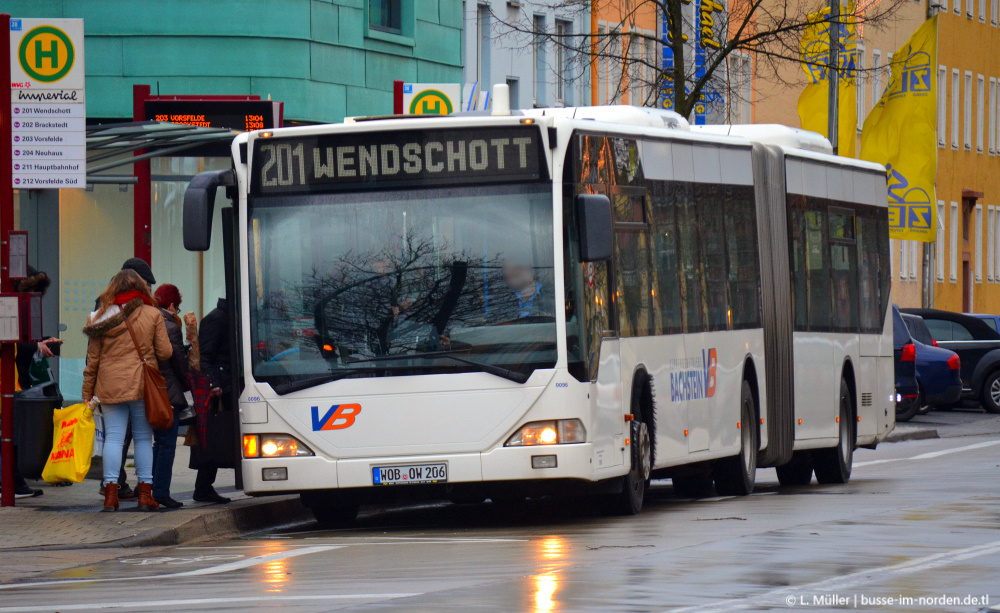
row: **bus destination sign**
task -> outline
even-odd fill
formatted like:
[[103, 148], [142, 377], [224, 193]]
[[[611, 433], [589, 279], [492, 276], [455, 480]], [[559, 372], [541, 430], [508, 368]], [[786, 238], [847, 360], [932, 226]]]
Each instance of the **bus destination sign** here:
[[539, 180], [545, 176], [541, 137], [537, 126], [507, 126], [502, 128], [415, 130], [343, 133], [279, 138], [257, 138], [254, 143], [251, 177], [251, 195], [331, 191], [347, 189]]

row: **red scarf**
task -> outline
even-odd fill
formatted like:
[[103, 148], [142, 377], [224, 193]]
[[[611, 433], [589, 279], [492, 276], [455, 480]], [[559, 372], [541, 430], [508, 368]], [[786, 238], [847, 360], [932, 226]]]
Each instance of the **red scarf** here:
[[146, 294], [137, 290], [134, 290], [118, 294], [114, 297], [114, 304], [121, 307], [136, 299], [141, 299], [146, 305], [157, 307]]

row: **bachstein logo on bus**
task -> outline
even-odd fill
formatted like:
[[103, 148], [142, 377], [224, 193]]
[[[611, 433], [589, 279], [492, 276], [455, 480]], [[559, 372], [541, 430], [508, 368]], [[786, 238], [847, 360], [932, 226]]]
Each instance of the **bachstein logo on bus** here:
[[672, 361], [671, 366], [670, 380], [671, 392], [670, 396], [672, 402], [703, 399], [713, 397], [716, 388], [717, 352], [715, 348], [703, 350], [701, 358], [690, 358]]
[[332, 405], [326, 413], [320, 416], [319, 407], [315, 406], [311, 407], [312, 425], [313, 431], [337, 430], [347, 428], [353, 425], [357, 416], [361, 411], [360, 404], [352, 404]]

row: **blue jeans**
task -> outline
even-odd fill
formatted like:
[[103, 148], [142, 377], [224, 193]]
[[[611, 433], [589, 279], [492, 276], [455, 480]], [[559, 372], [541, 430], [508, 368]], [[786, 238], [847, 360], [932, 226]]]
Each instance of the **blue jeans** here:
[[173, 424], [166, 430], [153, 432], [153, 458], [152, 471], [153, 475], [152, 486], [152, 492], [154, 499], [164, 499], [170, 497], [170, 487], [172, 475], [172, 469], [175, 456], [179, 423], [179, 411], [175, 408], [173, 412]]
[[136, 473], [140, 483], [152, 483], [152, 463], [153, 459], [152, 440], [152, 430], [146, 418], [143, 399], [117, 404], [109, 404], [102, 407], [106, 432], [103, 454], [104, 473], [103, 484], [117, 483], [122, 466], [123, 446], [130, 415], [131, 419], [134, 445]]

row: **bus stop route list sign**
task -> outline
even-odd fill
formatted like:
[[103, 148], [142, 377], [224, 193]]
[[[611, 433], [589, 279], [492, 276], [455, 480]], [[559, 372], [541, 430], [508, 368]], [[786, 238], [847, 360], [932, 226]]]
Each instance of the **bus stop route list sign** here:
[[10, 19], [12, 161], [14, 189], [84, 188], [86, 184], [84, 19]]

